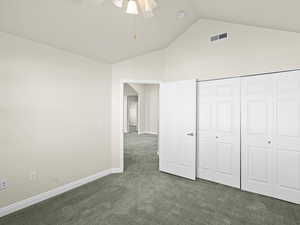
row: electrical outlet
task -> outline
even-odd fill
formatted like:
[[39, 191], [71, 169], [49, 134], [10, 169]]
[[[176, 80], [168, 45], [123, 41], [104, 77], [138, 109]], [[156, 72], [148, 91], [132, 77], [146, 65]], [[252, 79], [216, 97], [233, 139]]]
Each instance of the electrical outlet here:
[[8, 187], [8, 181], [5, 179], [0, 179], [0, 191], [3, 190], [7, 189]]
[[37, 179], [37, 172], [35, 171], [31, 171], [33, 172], [30, 172], [29, 176], [29, 180], [32, 181], [36, 181]]

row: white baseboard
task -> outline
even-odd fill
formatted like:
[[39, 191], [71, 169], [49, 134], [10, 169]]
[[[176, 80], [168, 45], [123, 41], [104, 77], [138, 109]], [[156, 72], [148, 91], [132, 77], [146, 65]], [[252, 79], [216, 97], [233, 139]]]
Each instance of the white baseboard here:
[[98, 173], [81, 179], [67, 184], [56, 188], [52, 190], [45, 192], [29, 198], [12, 204], [2, 208], [0, 208], [0, 217], [7, 215], [22, 209], [38, 203], [61, 194], [65, 192], [69, 191], [85, 184], [89, 183], [98, 179], [106, 176], [110, 174], [115, 173], [119, 171], [123, 172], [119, 169], [108, 169]]
[[123, 173], [123, 170], [120, 168], [112, 168], [111, 171], [112, 174], [121, 173]]
[[144, 134], [149, 134], [158, 135], [158, 133], [157, 132], [147, 131], [143, 131], [138, 133], [139, 135]]

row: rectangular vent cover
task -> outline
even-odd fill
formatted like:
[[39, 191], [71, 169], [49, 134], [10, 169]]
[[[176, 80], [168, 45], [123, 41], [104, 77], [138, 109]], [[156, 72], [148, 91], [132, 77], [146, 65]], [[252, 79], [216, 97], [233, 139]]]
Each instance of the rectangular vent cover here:
[[215, 35], [210, 38], [211, 42], [212, 42], [222, 39], [227, 39], [228, 35], [227, 33], [223, 33], [221, 34]]

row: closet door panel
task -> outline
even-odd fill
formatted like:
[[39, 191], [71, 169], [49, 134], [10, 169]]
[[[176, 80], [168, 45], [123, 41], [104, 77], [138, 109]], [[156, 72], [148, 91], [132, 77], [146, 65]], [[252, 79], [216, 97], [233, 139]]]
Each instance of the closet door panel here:
[[240, 187], [240, 81], [238, 77], [237, 79], [220, 80], [216, 81], [200, 82], [198, 99], [199, 103], [199, 110], [198, 115], [199, 121], [198, 128], [198, 177], [231, 186]]
[[242, 78], [242, 189], [300, 204], [300, 71], [289, 72], [260, 76]]
[[242, 189], [262, 194], [266, 193], [272, 196], [271, 188], [274, 182], [274, 178], [272, 176], [272, 166], [273, 160], [271, 136], [272, 138], [274, 112], [273, 114], [273, 78], [269, 76], [257, 76], [253, 77], [248, 77], [242, 78], [241, 87], [242, 103], [241, 107], [242, 129], [242, 146]]
[[220, 80], [215, 83], [216, 92], [215, 105], [216, 115], [215, 119], [216, 149], [216, 181], [223, 184], [233, 186], [239, 188], [240, 186], [240, 78], [230, 79]]
[[298, 71], [274, 75], [275, 83], [274, 93], [275, 97], [275, 125], [274, 136], [275, 172], [275, 177], [277, 196], [279, 198], [294, 202], [300, 204], [300, 72]]
[[197, 177], [208, 180], [215, 181], [214, 174], [215, 162], [214, 158], [216, 154], [216, 147], [214, 141], [215, 140], [214, 135], [214, 116], [215, 112], [214, 108], [215, 94], [215, 90], [212, 83], [202, 83], [202, 82], [198, 84], [198, 146], [197, 169]]

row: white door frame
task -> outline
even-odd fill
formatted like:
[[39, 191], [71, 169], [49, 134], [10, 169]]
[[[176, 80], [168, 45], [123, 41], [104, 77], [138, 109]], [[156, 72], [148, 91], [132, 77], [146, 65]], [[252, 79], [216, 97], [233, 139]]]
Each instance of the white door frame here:
[[[121, 172], [124, 172], [124, 87], [125, 83], [144, 84], [157, 84], [159, 85], [163, 82], [160, 80], [128, 80], [124, 79], [126, 80], [120, 80], [120, 122], [121, 126], [120, 133], [120, 164]], [[138, 119], [138, 131], [140, 131], [140, 117], [139, 119], [140, 113], [140, 96], [138, 95]]]

